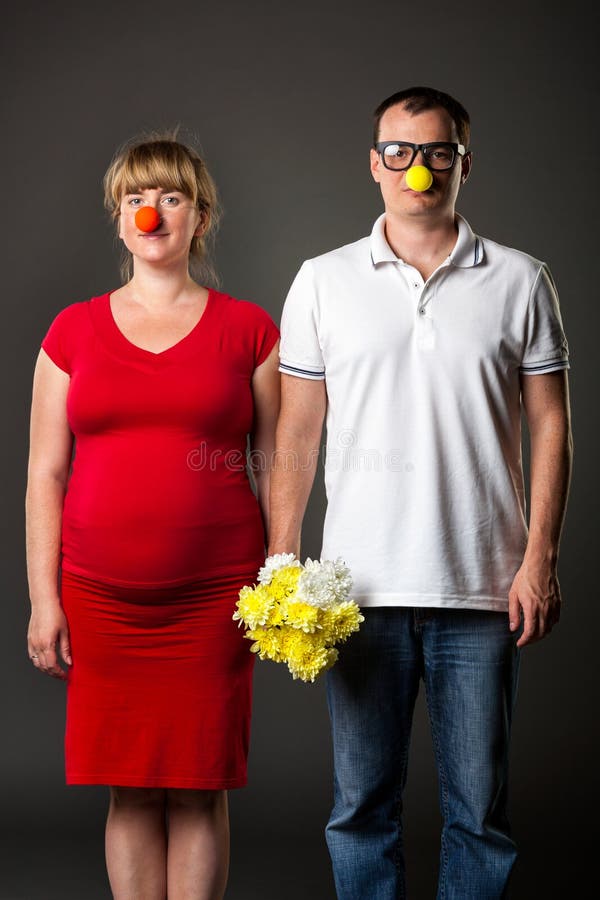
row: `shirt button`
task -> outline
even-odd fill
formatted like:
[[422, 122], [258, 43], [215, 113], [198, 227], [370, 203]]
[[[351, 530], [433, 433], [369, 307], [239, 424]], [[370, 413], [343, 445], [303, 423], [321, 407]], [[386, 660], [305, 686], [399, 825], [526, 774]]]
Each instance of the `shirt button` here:
[[419, 307], [418, 310], [419, 315], [425, 315], [425, 311], [426, 312], [424, 307]]

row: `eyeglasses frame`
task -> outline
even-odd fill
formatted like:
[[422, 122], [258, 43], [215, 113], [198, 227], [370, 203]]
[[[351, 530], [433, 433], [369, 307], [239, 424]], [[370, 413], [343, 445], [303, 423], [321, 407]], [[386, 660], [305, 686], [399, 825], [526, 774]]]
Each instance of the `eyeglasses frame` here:
[[[381, 157], [384, 167], [391, 171], [405, 171], [411, 167], [418, 152], [422, 152], [424, 160], [428, 161], [424, 151], [429, 147], [439, 146], [448, 147], [453, 150], [454, 157], [451, 165], [443, 169], [434, 169], [426, 165], [431, 171], [441, 172], [446, 171], [450, 171], [454, 166], [458, 157], [463, 157], [469, 152], [466, 147], [462, 144], [454, 142], [440, 141], [435, 141], [417, 144], [407, 141], [392, 140], [374, 143], [374, 147]], [[386, 147], [391, 145], [395, 145], [412, 148], [413, 154], [409, 163], [401, 168], [388, 166], [385, 160], [385, 155], [384, 151]]]

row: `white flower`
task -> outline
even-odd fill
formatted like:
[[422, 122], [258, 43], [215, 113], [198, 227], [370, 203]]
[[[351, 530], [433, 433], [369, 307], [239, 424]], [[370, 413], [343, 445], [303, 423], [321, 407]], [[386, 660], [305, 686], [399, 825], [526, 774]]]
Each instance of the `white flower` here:
[[304, 569], [298, 580], [297, 599], [308, 604], [322, 608], [330, 608], [346, 600], [352, 586], [351, 572], [339, 556], [335, 561], [307, 559], [304, 565]]
[[268, 584], [271, 582], [274, 572], [281, 568], [288, 566], [301, 566], [301, 564], [296, 558], [294, 553], [284, 553], [271, 555], [265, 561], [265, 565], [259, 569], [258, 582], [262, 584]]

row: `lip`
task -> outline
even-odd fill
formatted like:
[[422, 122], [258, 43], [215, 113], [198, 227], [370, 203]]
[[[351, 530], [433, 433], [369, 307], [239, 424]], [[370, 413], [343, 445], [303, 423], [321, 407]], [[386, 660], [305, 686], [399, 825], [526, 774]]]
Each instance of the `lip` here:
[[137, 236], [146, 239], [153, 239], [162, 238], [168, 236], [168, 233], [144, 233], [140, 232]]

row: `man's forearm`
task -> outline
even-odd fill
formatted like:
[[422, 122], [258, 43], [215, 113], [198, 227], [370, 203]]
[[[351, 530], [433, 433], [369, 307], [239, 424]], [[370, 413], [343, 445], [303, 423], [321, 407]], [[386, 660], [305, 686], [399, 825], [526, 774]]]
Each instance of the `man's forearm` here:
[[271, 477], [270, 492], [270, 529], [269, 554], [288, 552], [293, 552], [299, 557], [302, 522], [316, 473], [320, 441], [307, 438], [299, 440], [296, 436], [293, 440], [285, 432], [279, 435]]
[[556, 565], [569, 490], [572, 465], [573, 445], [568, 421], [555, 419], [546, 422], [531, 431], [530, 492], [530, 502], [529, 537], [525, 556], [528, 560]]

